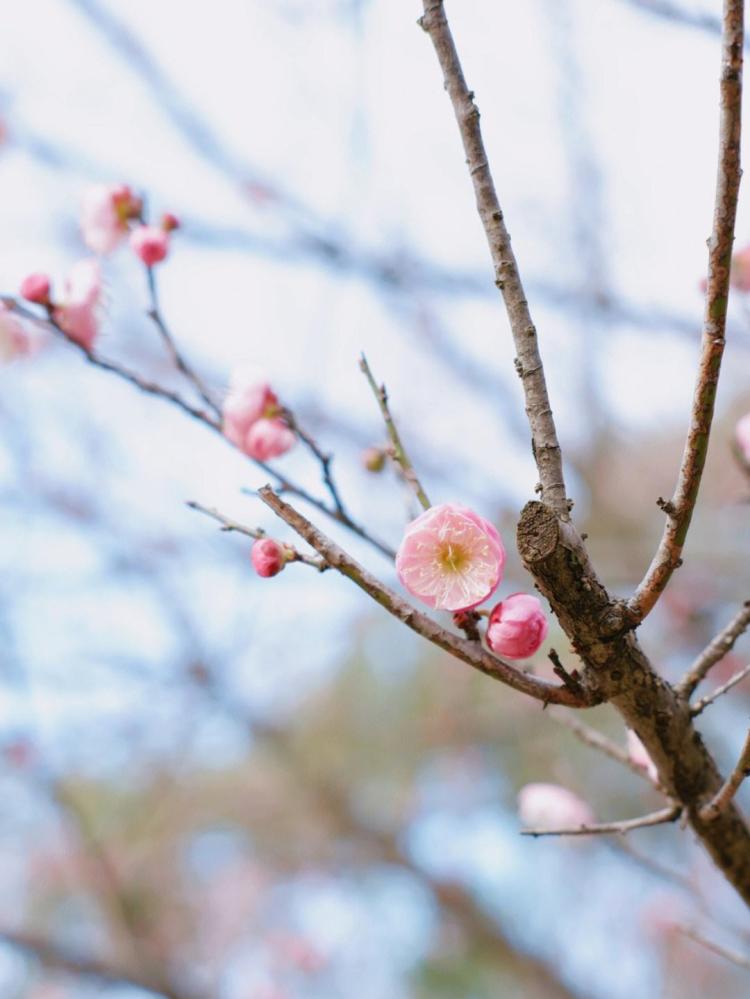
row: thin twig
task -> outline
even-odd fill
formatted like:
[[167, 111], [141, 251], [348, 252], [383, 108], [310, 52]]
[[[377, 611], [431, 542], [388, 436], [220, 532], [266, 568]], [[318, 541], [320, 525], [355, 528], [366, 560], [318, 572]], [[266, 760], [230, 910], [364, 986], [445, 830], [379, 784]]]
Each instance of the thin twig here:
[[739, 671], [724, 684], [716, 688], [711, 694], [707, 695], [696, 702], [691, 709], [691, 715], [694, 717], [701, 714], [703, 710], [738, 684], [750, 674], [750, 663]]
[[216, 418], [221, 419], [221, 411], [208, 392], [201, 378], [180, 352], [161, 312], [154, 268], [146, 265], [147, 282], [150, 301], [150, 305], [147, 314], [154, 324], [173, 362], [177, 368], [193, 386], [202, 400], [209, 408]]
[[584, 724], [574, 717], [560, 710], [552, 709], [549, 713], [553, 720], [570, 730], [583, 744], [602, 753], [631, 770], [635, 774], [651, 783], [654, 788], [663, 792], [657, 780], [653, 779], [647, 771], [636, 763], [625, 749], [596, 730]]
[[679, 817], [682, 810], [680, 806], [672, 806], [638, 818], [602, 824], [584, 825], [577, 827], [550, 829], [521, 829], [521, 835], [534, 837], [549, 836], [572, 836], [625, 834], [636, 829], [660, 825], [676, 821]]
[[302, 428], [293, 412], [285, 407], [282, 413], [283, 418], [320, 464], [324, 483], [330, 495], [338, 515], [345, 524], [351, 519], [345, 509], [339, 491], [332, 474], [331, 467], [333, 455], [322, 450], [312, 436]]
[[98, 959], [77, 954], [50, 941], [24, 931], [0, 928], [0, 942], [24, 952], [40, 962], [44, 967], [57, 970], [72, 975], [90, 979], [110, 985], [126, 986], [162, 996], [166, 999], [188, 999], [188, 995], [171, 987], [166, 987], [129, 970], [118, 968]]
[[269, 485], [259, 489], [259, 496], [275, 513], [291, 527], [335, 569], [351, 580], [391, 614], [424, 638], [487, 675], [546, 704], [555, 703], [575, 707], [589, 706], [593, 703], [586, 692], [576, 695], [565, 687], [556, 685], [521, 671], [486, 651], [482, 647], [443, 628], [426, 615], [418, 611], [372, 575], [292, 507], [281, 499]]
[[628, 603], [634, 622], [641, 622], [653, 608], [675, 570], [681, 563], [683, 549], [697, 499], [706, 460], [721, 362], [724, 349], [730, 273], [737, 204], [741, 177], [740, 156], [744, 22], [744, 0], [724, 0], [723, 16], [722, 65], [720, 84], [721, 102], [719, 156], [712, 233], [709, 242], [709, 259], [701, 351], [689, 427], [674, 495], [663, 507], [667, 517], [662, 537], [649, 569]]
[[516, 366], [523, 386], [535, 460], [538, 468], [542, 498], [564, 519], [569, 519], [569, 503], [566, 496], [561, 453], [549, 399], [537, 337], [511, 243], [497, 196], [484, 145], [479, 120], [479, 112], [465, 80], [450, 28], [447, 21], [442, 0], [423, 0], [424, 15], [419, 22], [430, 37], [439, 61], [458, 125], [475, 194], [477, 209], [485, 231], [494, 267], [496, 284], [503, 297], [517, 353]]
[[[256, 540], [267, 537], [266, 532], [259, 528], [250, 528], [226, 516], [215, 508], [205, 506], [195, 501], [188, 501], [186, 504], [189, 508], [202, 513], [221, 524], [221, 531], [240, 533]], [[302, 563], [310, 566], [322, 572], [330, 568], [323, 558], [306, 555], [288, 545], [283, 545], [291, 554], [288, 561]]]
[[721, 787], [716, 793], [708, 804], [703, 807], [700, 812], [700, 818], [705, 821], [713, 821], [726, 809], [736, 794], [744, 780], [750, 775], [750, 730], [746, 737], [738, 760], [734, 768]]
[[750, 601], [746, 601], [742, 609], [722, 631], [716, 636], [696, 659], [679, 683], [675, 685], [675, 689], [679, 696], [689, 699], [697, 687], [714, 665], [730, 652], [738, 638], [744, 633], [750, 623]]
[[739, 967], [750, 971], [750, 957], [716, 942], [708, 939], [693, 928], [689, 926], [681, 924], [675, 924], [675, 928], [680, 932], [695, 942], [719, 956]]
[[384, 384], [378, 385], [374, 377], [364, 354], [362, 354], [360, 360], [360, 368], [366, 378], [379, 406], [392, 447], [393, 457], [403, 473], [404, 478], [413, 490], [424, 510], [430, 509], [431, 504], [423, 488], [415, 470], [406, 452], [389, 408], [387, 392]]

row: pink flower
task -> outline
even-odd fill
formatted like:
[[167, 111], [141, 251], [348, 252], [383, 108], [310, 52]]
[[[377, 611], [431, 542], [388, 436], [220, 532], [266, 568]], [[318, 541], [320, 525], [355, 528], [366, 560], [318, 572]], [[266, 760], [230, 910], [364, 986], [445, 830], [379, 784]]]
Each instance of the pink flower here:
[[251, 550], [251, 557], [252, 563], [258, 575], [262, 577], [272, 577], [278, 574], [284, 567], [288, 558], [288, 550], [273, 538], [262, 538], [255, 541]]
[[627, 729], [627, 746], [628, 754], [632, 762], [645, 771], [652, 781], [658, 781], [658, 772], [656, 767], [648, 752], [640, 739], [634, 731]]
[[151, 267], [165, 259], [169, 250], [170, 241], [168, 232], [156, 226], [148, 225], [140, 225], [131, 232], [129, 240], [131, 248], [147, 267]]
[[4, 303], [0, 302], [0, 360], [4, 361], [27, 355], [32, 352], [32, 344], [29, 336], [21, 323], [12, 312]]
[[163, 214], [160, 221], [161, 229], [166, 232], [170, 232], [180, 227], [180, 222], [177, 216], [169, 212]]
[[295, 443], [296, 439], [294, 434], [286, 424], [279, 418], [263, 418], [253, 423], [248, 432], [243, 450], [251, 457], [263, 462], [282, 455], [291, 449]]
[[749, 412], [737, 421], [735, 428], [735, 438], [745, 460], [750, 462], [750, 413]]
[[499, 533], [493, 525], [467, 508], [452, 502], [429, 508], [408, 526], [396, 556], [396, 568], [400, 581], [411, 594], [432, 608], [453, 611], [471, 609], [486, 600], [495, 590], [502, 579], [505, 553]]
[[98, 316], [102, 287], [99, 265], [95, 259], [87, 258], [76, 263], [71, 269], [64, 285], [65, 293], [64, 300], [53, 308], [53, 318], [71, 340], [90, 350], [98, 333]]
[[139, 216], [141, 209], [141, 203], [126, 185], [94, 185], [84, 194], [81, 219], [81, 228], [84, 241], [91, 251], [98, 254], [106, 254], [112, 251], [123, 241], [127, 234], [129, 220]]
[[32, 273], [23, 280], [20, 287], [20, 293], [22, 297], [28, 301], [38, 304], [45, 305], [49, 304], [50, 300], [51, 281], [48, 275], [41, 273]]
[[750, 246], [746, 246], [734, 254], [732, 258], [730, 284], [741, 292], [750, 292]]
[[592, 824], [594, 820], [594, 816], [588, 804], [569, 790], [558, 785], [547, 783], [530, 783], [523, 787], [518, 795], [518, 807], [519, 817], [524, 826], [531, 828], [549, 829], [562, 828], [576, 828]]
[[516, 593], [509, 596], [495, 606], [490, 615], [486, 636], [487, 643], [491, 650], [512, 659], [522, 659], [533, 655], [539, 648], [546, 637], [548, 630], [548, 622], [539, 600], [535, 596], [524, 593]]

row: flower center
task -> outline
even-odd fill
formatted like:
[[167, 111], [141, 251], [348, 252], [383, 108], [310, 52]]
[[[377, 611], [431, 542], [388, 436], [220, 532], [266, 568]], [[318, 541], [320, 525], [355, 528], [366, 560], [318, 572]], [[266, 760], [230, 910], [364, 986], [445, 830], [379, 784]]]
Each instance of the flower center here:
[[466, 551], [462, 546], [447, 542], [442, 545], [438, 554], [438, 561], [442, 569], [448, 572], [455, 573], [461, 573], [466, 567], [470, 560]]

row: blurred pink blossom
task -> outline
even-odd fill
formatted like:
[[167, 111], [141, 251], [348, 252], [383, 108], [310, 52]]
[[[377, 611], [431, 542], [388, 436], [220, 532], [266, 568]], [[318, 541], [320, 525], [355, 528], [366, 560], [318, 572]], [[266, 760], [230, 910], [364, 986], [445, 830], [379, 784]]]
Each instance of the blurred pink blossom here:
[[296, 439], [294, 434], [284, 421], [278, 418], [262, 418], [254, 423], [249, 430], [246, 437], [244, 450], [250, 457], [263, 462], [282, 455], [290, 450], [295, 443]]
[[530, 828], [550, 829], [559, 828], [577, 828], [594, 823], [594, 816], [588, 804], [571, 791], [558, 785], [547, 783], [530, 783], [523, 787], [518, 795], [518, 806], [519, 816], [523, 824]]
[[162, 228], [151, 225], [139, 225], [132, 232], [129, 239], [130, 247], [147, 267], [151, 267], [165, 259], [168, 253], [170, 243], [169, 234]]
[[17, 317], [0, 301], [0, 360], [6, 361], [19, 357], [28, 355], [32, 350], [32, 343], [30, 337]]
[[22, 282], [19, 290], [22, 297], [28, 301], [38, 304], [47, 305], [50, 301], [51, 282], [49, 276], [43, 273], [31, 273]]
[[74, 264], [64, 284], [64, 299], [53, 307], [53, 317], [70, 339], [87, 349], [91, 349], [98, 333], [99, 321], [98, 317], [102, 288], [101, 273], [96, 259], [88, 258]]
[[654, 763], [642, 742], [634, 731], [627, 729], [627, 746], [628, 754], [632, 762], [645, 771], [652, 780], [658, 781], [658, 773]]
[[402, 584], [411, 594], [432, 608], [453, 611], [471, 609], [490, 597], [502, 580], [505, 553], [499, 533], [493, 525], [467, 508], [454, 503], [446, 503], [426, 510], [408, 526], [396, 556], [396, 569]]
[[134, 197], [130, 188], [124, 184], [110, 185], [98, 184], [89, 188], [84, 195], [81, 216], [81, 229], [84, 242], [92, 252], [102, 255], [112, 252], [126, 237], [130, 220], [139, 216], [141, 209], [140, 199]]
[[546, 637], [548, 630], [548, 621], [538, 597], [524, 593], [514, 593], [495, 606], [491, 613], [486, 635], [487, 643], [492, 651], [512, 659], [522, 659], [533, 655], [539, 648]]
[[735, 429], [735, 438], [745, 460], [750, 463], [750, 413], [747, 413], [736, 422]]

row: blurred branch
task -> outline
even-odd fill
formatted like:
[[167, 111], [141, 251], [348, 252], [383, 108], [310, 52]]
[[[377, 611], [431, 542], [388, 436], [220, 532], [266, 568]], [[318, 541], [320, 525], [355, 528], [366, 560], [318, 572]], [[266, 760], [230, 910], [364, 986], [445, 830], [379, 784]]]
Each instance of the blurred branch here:
[[386, 610], [412, 630], [437, 646], [483, 673], [546, 704], [555, 703], [575, 707], [591, 706], [594, 701], [584, 692], [580, 695], [573, 694], [568, 688], [556, 685], [521, 671], [486, 651], [479, 646], [443, 628], [426, 615], [418, 611], [372, 575], [292, 507], [283, 501], [270, 486], [265, 486], [257, 492], [263, 502], [315, 549], [334, 569], [351, 580]]
[[710, 940], [688, 925], [676, 924], [676, 928], [683, 934], [698, 944], [735, 965], [746, 970], [750, 970], [750, 958], [743, 954], [735, 950]]
[[117, 968], [94, 958], [84, 957], [30, 933], [9, 929], [0, 928], [0, 942], [24, 952], [41, 963], [44, 967], [75, 976], [93, 979], [107, 985], [127, 986], [159, 995], [167, 999], [194, 999], [194, 994], [176, 990], [171, 987], [166, 988], [149, 979], [137, 976], [126, 970]]
[[160, 335], [174, 365], [194, 387], [200, 397], [217, 419], [221, 420], [221, 411], [209, 394], [202, 380], [185, 359], [178, 348], [161, 312], [155, 273], [153, 267], [146, 266], [147, 281], [149, 293], [150, 303], [148, 314]]
[[724, 349], [731, 260], [741, 172], [740, 157], [744, 23], [744, 0], [724, 0], [722, 55], [720, 90], [721, 105], [719, 155], [712, 234], [709, 240], [709, 259], [701, 353], [689, 427], [675, 491], [671, 501], [662, 505], [667, 517], [662, 538], [648, 571], [628, 603], [635, 623], [642, 621], [654, 606], [682, 559], [682, 552], [697, 499], [707, 454], [722, 356]]
[[750, 623], [750, 601], [746, 601], [742, 609], [722, 631], [716, 636], [696, 659], [679, 683], [675, 685], [676, 692], [681, 696], [689, 699], [697, 687], [714, 665], [720, 661], [731, 650], [738, 639], [745, 631]]
[[360, 360], [360, 368], [366, 378], [380, 409], [392, 447], [393, 457], [400, 468], [406, 481], [411, 487], [424, 510], [429, 509], [431, 505], [418, 476], [405, 450], [397, 428], [390, 411], [385, 384], [377, 385], [364, 353]]
[[703, 712], [703, 710], [738, 684], [750, 674], [750, 664], [739, 671], [728, 681], [724, 684], [718, 687], [710, 694], [697, 701], [692, 707], [691, 712], [692, 716], [697, 716]]
[[722, 20], [709, 14], [688, 10], [670, 0], [620, 0], [620, 2], [644, 12], [686, 27], [695, 28], [720, 37], [722, 33]]
[[321, 449], [314, 438], [301, 427], [294, 413], [289, 409], [285, 408], [282, 413], [284, 419], [314, 457], [320, 464], [323, 481], [329, 493], [338, 516], [344, 523], [350, 520], [342, 501], [339, 491], [332, 474], [331, 467], [333, 455]]
[[494, 267], [496, 283], [503, 297], [517, 353], [516, 366], [523, 386], [535, 460], [538, 468], [543, 499], [566, 521], [569, 517], [569, 503], [566, 496], [561, 453], [549, 399], [537, 337], [508, 233], [497, 197], [484, 146], [479, 120], [479, 112], [468, 88], [445, 14], [442, 0], [423, 0], [424, 16], [419, 21], [433, 43], [459, 128], [475, 193], [477, 209], [485, 231]]
[[682, 813], [681, 807], [675, 805], [638, 818], [609, 823], [567, 828], [549, 829], [521, 829], [521, 835], [533, 837], [550, 836], [572, 836], [595, 835], [625, 834], [636, 829], [666, 824], [676, 821]]
[[626, 749], [621, 747], [598, 731], [586, 725], [567, 713], [557, 709], [550, 709], [549, 714], [555, 722], [570, 730], [582, 743], [600, 752], [626, 767], [640, 777], [648, 781], [656, 789], [664, 793], [657, 780], [652, 778], [646, 770], [633, 761]]
[[720, 815], [728, 806], [736, 794], [744, 780], [750, 775], [750, 730], [746, 737], [737, 763], [727, 779], [708, 804], [701, 809], [700, 816], [704, 821], [712, 821]]
[[[195, 501], [188, 501], [186, 504], [189, 508], [204, 514], [221, 524], [222, 531], [240, 533], [257, 540], [267, 536], [264, 530], [257, 528], [249, 528], [227, 517], [214, 508], [207, 507]], [[321, 573], [330, 567], [323, 559], [306, 555], [286, 545], [284, 546], [294, 552], [290, 561], [303, 563], [315, 568]]]

